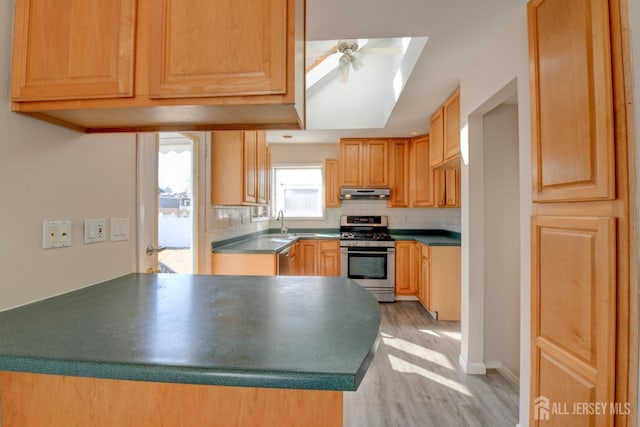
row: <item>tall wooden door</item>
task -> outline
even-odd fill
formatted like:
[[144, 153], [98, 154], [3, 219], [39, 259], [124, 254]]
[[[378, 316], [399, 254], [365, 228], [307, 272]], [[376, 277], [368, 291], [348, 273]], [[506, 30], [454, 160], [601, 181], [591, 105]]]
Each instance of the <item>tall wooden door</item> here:
[[12, 80], [12, 96], [14, 100], [49, 100], [133, 97], [134, 38], [135, 34], [136, 0], [70, 0], [63, 3], [51, 0], [16, 0], [15, 36], [13, 56], [13, 75], [18, 77]]
[[365, 142], [363, 149], [363, 181], [362, 183], [364, 187], [386, 187], [389, 185], [388, 176], [388, 141], [385, 139], [372, 139]]
[[340, 142], [340, 160], [339, 164], [340, 168], [340, 187], [357, 187], [362, 186], [363, 154], [363, 140], [348, 140], [342, 139]]
[[[533, 212], [531, 227], [531, 349], [531, 425], [604, 426], [624, 425], [626, 412], [623, 405], [615, 409], [614, 403], [625, 404], [627, 399], [628, 340], [629, 258], [629, 198], [627, 168], [627, 142], [624, 91], [625, 80], [622, 71], [620, 18], [616, 0], [530, 0], [528, 7], [531, 81]], [[575, 414], [576, 405], [605, 405], [606, 410]], [[557, 407], [566, 408], [571, 414], [558, 413]]]

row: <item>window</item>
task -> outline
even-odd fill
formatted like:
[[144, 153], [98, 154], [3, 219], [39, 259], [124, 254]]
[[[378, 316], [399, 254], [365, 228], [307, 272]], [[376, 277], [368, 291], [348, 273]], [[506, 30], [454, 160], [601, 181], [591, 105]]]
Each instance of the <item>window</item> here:
[[274, 204], [273, 214], [275, 217], [281, 209], [286, 217], [305, 218], [323, 218], [324, 214], [323, 209], [323, 186], [322, 167], [316, 166], [304, 167], [300, 166], [294, 167], [274, 167], [274, 198], [273, 196]]

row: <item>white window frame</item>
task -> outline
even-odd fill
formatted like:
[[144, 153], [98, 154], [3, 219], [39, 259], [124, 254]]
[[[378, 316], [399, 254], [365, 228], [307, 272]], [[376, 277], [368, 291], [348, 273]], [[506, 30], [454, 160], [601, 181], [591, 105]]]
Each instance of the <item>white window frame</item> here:
[[271, 165], [271, 173], [271, 218], [276, 219], [278, 212], [276, 209], [276, 169], [319, 169], [321, 173], [321, 189], [320, 193], [321, 201], [321, 207], [322, 215], [317, 217], [307, 217], [285, 216], [285, 219], [308, 221], [321, 221], [326, 220], [325, 191], [325, 172], [324, 163], [279, 163]]

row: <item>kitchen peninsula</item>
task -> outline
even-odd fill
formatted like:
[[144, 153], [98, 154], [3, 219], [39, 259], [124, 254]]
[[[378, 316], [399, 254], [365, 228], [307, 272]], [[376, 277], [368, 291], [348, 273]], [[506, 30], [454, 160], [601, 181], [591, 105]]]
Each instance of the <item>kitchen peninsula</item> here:
[[342, 425], [342, 391], [357, 389], [373, 357], [377, 345], [380, 322], [380, 307], [369, 293], [348, 279], [335, 277], [284, 277], [130, 274], [106, 282], [0, 313], [0, 403], [2, 426], [63, 425], [119, 426], [266, 425]]

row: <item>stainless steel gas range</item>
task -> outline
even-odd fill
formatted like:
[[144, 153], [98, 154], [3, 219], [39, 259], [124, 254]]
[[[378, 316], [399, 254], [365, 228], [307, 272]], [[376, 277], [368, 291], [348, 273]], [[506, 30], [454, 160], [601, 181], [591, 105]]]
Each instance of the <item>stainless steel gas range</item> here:
[[394, 302], [395, 275], [395, 243], [388, 231], [388, 216], [361, 216], [341, 215], [340, 227], [341, 276], [352, 279], [370, 292], [380, 302]]

